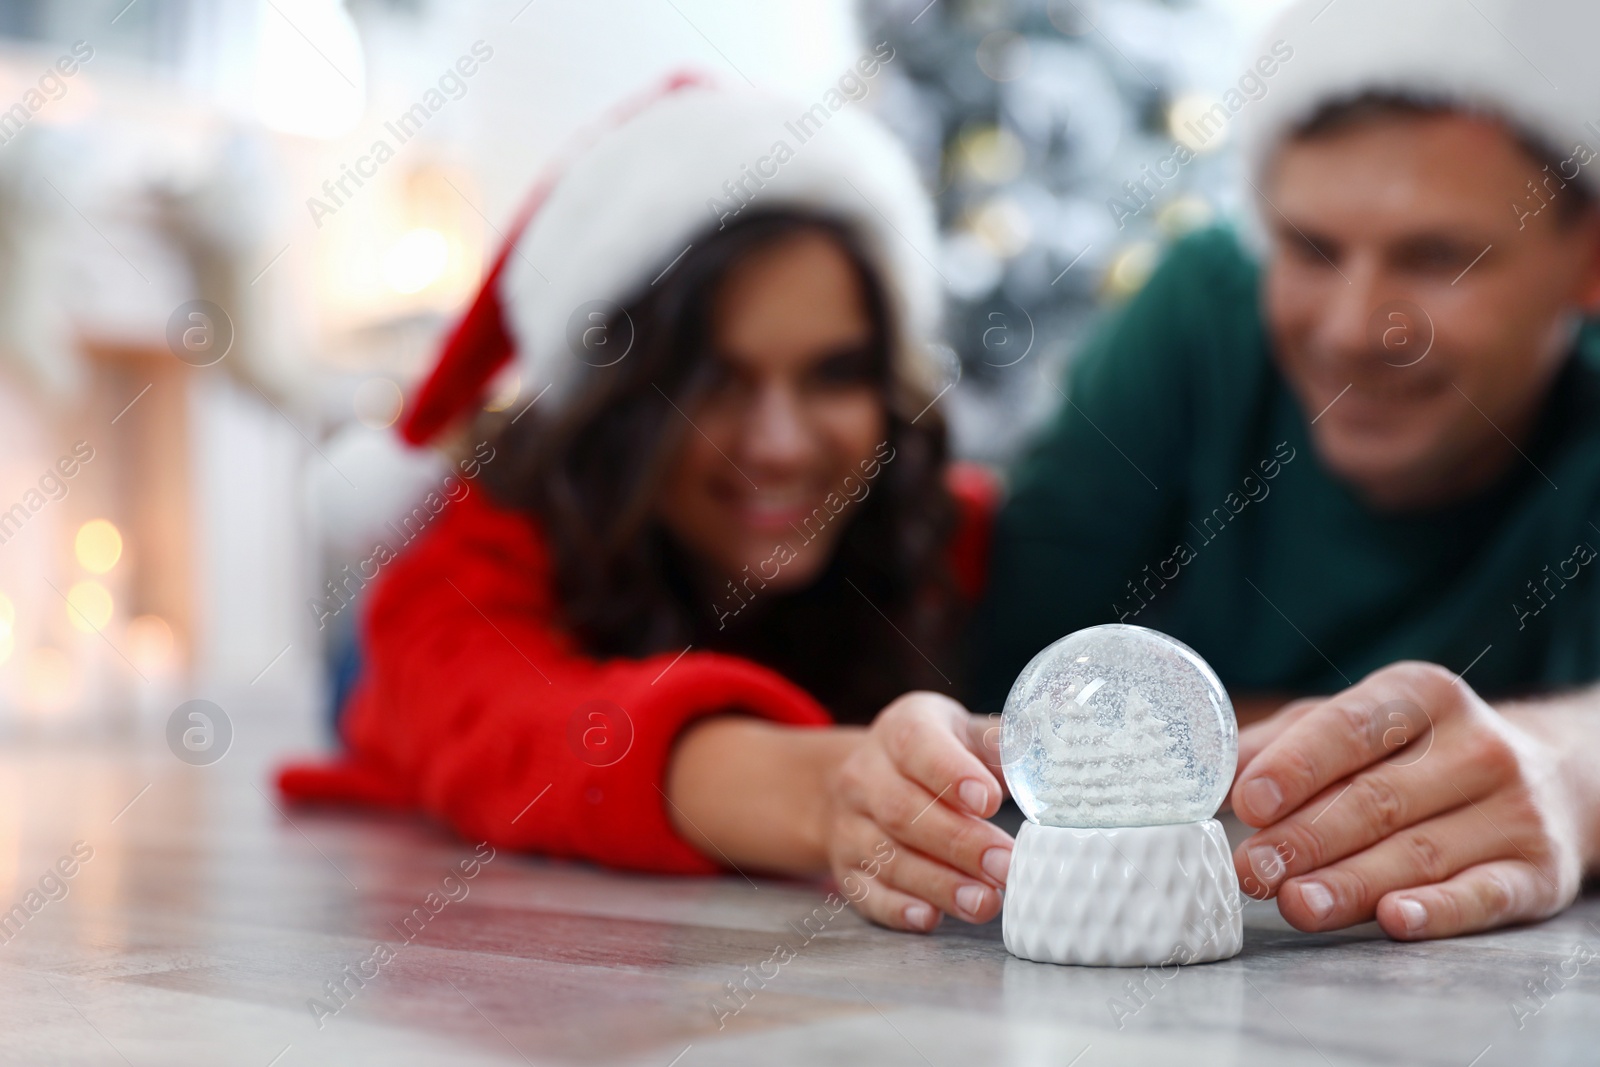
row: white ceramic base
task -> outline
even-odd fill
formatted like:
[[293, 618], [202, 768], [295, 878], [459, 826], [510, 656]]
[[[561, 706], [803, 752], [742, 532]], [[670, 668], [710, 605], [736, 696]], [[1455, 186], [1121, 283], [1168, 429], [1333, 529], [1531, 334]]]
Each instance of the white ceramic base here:
[[1242, 906], [1238, 883], [1224, 831], [1218, 821], [1130, 828], [1072, 829], [1025, 823], [1017, 836], [1006, 885], [1002, 934], [1007, 949], [1020, 958], [1042, 962], [1103, 966], [1137, 966], [1207, 962], [1230, 958], [1242, 950]]

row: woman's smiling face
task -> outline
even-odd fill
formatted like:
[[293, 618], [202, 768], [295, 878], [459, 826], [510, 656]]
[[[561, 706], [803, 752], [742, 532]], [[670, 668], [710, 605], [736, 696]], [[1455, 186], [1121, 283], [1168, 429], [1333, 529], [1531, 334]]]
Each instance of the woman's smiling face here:
[[[810, 230], [785, 237], [751, 252], [735, 265], [717, 291], [710, 320], [715, 380], [683, 414], [693, 426], [682, 436], [657, 498], [656, 512], [675, 539], [715, 574], [731, 579], [748, 571], [778, 590], [797, 589], [813, 581], [826, 567], [857, 504], [838, 505], [861, 492], [863, 464], [869, 466], [888, 429], [881, 386], [879, 344], [857, 269], [841, 243], [821, 230]], [[834, 511], [824, 504], [833, 493]]]

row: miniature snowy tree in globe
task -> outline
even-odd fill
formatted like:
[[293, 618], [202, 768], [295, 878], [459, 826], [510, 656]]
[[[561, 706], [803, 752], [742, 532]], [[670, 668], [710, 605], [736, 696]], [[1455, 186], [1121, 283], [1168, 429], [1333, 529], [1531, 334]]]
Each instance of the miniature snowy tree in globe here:
[[[1112, 741], [1114, 751], [1129, 763], [1140, 768], [1145, 782], [1142, 799], [1150, 806], [1176, 808], [1185, 804], [1193, 789], [1193, 779], [1186, 761], [1171, 755], [1174, 742], [1165, 719], [1157, 718], [1150, 701], [1135, 687], [1129, 693], [1125, 702], [1123, 726]], [[1110, 814], [1119, 816], [1119, 824], [1136, 813], [1130, 809], [1125, 813], [1107, 808]]]
[[[1171, 754], [1175, 743], [1166, 721], [1158, 717], [1144, 694], [1137, 687], [1127, 692], [1120, 727], [1103, 726], [1088, 716], [1048, 725], [1037, 793], [1052, 796], [1047, 824], [1077, 827], [1139, 825], [1148, 808], [1181, 809], [1195, 788], [1187, 762]], [[1140, 784], [1136, 799], [1129, 787], [1131, 773]]]
[[1242, 941], [1237, 880], [1221, 826], [1212, 818], [1231, 783], [1237, 757], [1237, 731], [1231, 702], [1216, 675], [1196, 652], [1171, 637], [1140, 627], [1107, 624], [1069, 635], [1038, 654], [1020, 674], [1006, 702], [1001, 729], [1002, 765], [1010, 790], [1029, 821], [1019, 833], [1007, 886], [1003, 936], [1009, 949], [1021, 957], [1049, 962], [1130, 965], [1201, 962], [1235, 955]]

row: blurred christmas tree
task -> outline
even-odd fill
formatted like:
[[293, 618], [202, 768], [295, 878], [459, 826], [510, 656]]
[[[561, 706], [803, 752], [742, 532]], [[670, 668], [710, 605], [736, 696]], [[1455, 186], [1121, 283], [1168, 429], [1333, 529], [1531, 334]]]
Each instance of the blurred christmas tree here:
[[960, 380], [944, 399], [960, 455], [998, 462], [1011, 458], [1030, 427], [1060, 403], [1061, 370], [1099, 310], [1139, 289], [1171, 239], [1236, 209], [1239, 199], [1228, 131], [1204, 132], [1192, 124], [1244, 70], [1243, 39], [1275, 2], [1262, 0], [1236, 12], [1236, 0], [863, 0], [862, 25], [868, 42], [888, 41], [896, 51], [875, 110], [908, 143], [937, 199], [944, 241], [934, 258], [952, 297], [947, 333], [960, 361]]

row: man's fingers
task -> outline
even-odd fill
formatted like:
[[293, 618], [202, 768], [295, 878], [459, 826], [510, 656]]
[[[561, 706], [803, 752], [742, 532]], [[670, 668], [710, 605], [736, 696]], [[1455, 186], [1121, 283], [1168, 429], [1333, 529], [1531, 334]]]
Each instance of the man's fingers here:
[[944, 912], [972, 923], [986, 922], [999, 914], [1002, 899], [1000, 891], [993, 886], [975, 880], [904, 845], [897, 848], [894, 858], [885, 865], [879, 881], [914, 897], [931, 903]]
[[1387, 668], [1319, 705], [1288, 726], [1260, 752], [1240, 774], [1231, 795], [1233, 809], [1248, 826], [1268, 826], [1333, 783], [1395, 753], [1428, 745], [1435, 723], [1468, 697], [1468, 690], [1452, 690], [1450, 673], [1433, 665], [1408, 663]]
[[[1439, 817], [1400, 831], [1357, 855], [1284, 882], [1278, 891], [1280, 913], [1296, 928], [1308, 931], [1330, 930], [1373, 919], [1380, 899], [1393, 892], [1445, 882], [1464, 869], [1495, 860], [1520, 857], [1518, 850], [1537, 846], [1516, 844], [1522, 835], [1504, 806], [1485, 801], [1490, 807], [1465, 805]], [[1503, 833], [1485, 822], [1486, 818], [1507, 827]], [[1553, 881], [1546, 890], [1554, 891]]]
[[[1238, 736], [1238, 753], [1235, 769], [1235, 779], [1265, 747], [1322, 702], [1322, 698], [1306, 698], [1287, 704], [1269, 717], [1241, 730]], [[1224, 799], [1220, 810], [1232, 810], [1232, 788]]]
[[1315, 870], [1369, 848], [1395, 832], [1461, 806], [1467, 797], [1483, 797], [1499, 782], [1499, 769], [1479, 760], [1463, 764], [1442, 758], [1414, 764], [1392, 757], [1342, 782], [1334, 783], [1284, 819], [1252, 835], [1235, 850], [1235, 864], [1241, 878], [1252, 874], [1263, 891], [1252, 895], [1270, 896], [1284, 880]]
[[1386, 934], [1398, 940], [1418, 940], [1458, 936], [1513, 923], [1542, 919], [1561, 909], [1566, 902], [1561, 893], [1553, 892], [1541, 871], [1521, 859], [1495, 861], [1471, 867], [1440, 884], [1390, 893], [1380, 900], [1375, 917]]
[[1238, 739], [1238, 756], [1237, 769], [1242, 771], [1267, 745], [1278, 737], [1290, 726], [1297, 722], [1323, 702], [1323, 698], [1297, 700], [1288, 704], [1271, 716], [1241, 730]]
[[985, 818], [997, 811], [1003, 794], [995, 774], [969, 745], [971, 715], [958, 703], [937, 693], [914, 693], [900, 699], [882, 714], [873, 729], [883, 729], [885, 746], [900, 773], [921, 785], [943, 802]]

